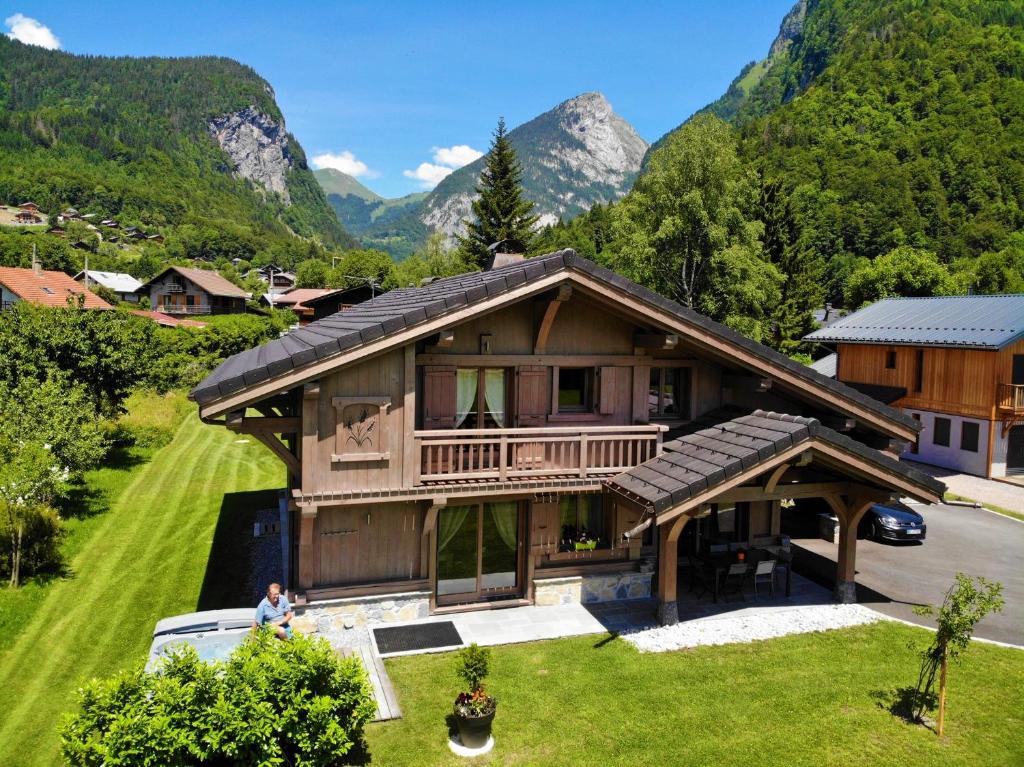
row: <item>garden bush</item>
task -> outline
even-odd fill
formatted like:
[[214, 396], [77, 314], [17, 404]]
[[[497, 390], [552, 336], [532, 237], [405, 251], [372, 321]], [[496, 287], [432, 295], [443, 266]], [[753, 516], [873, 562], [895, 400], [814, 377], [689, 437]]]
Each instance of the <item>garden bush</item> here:
[[[21, 539], [18, 553], [20, 558], [19, 567], [20, 577], [57, 575], [64, 566], [60, 546], [64, 533], [63, 523], [57, 511], [49, 506], [33, 506], [19, 510], [18, 518], [21, 528]], [[11, 577], [14, 549], [11, 524], [13, 520], [6, 514], [0, 514], [0, 578], [6, 581]], [[13, 533], [17, 536], [17, 527]]]
[[234, 766], [269, 765], [324, 766], [349, 764], [363, 756], [363, 729], [376, 709], [365, 673], [357, 658], [339, 659], [326, 640], [297, 635], [291, 641], [279, 641], [267, 630], [252, 634], [225, 662], [203, 663], [191, 647], [169, 657], [155, 674], [139, 669], [88, 683], [80, 690], [81, 712], [67, 718], [61, 730], [62, 752], [68, 764], [78, 767], [227, 765]]

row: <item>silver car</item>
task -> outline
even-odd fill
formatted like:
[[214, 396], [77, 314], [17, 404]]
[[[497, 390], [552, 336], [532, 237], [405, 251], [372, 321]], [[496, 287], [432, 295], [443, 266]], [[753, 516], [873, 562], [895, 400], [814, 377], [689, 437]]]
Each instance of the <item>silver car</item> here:
[[235, 608], [191, 613], [161, 619], [155, 626], [146, 671], [157, 670], [162, 659], [176, 649], [186, 645], [194, 648], [202, 660], [208, 662], [225, 660], [249, 633], [255, 617], [255, 608]]

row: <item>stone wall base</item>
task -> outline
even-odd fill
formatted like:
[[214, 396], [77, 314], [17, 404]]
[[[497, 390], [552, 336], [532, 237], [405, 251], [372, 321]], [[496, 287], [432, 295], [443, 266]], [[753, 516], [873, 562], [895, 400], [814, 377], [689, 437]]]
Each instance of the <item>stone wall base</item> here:
[[296, 615], [292, 623], [295, 629], [307, 633], [318, 632], [324, 634], [359, 627], [378, 624], [409, 621], [428, 617], [430, 591], [417, 591], [382, 595], [367, 596], [323, 601], [296, 608]]
[[597, 573], [590, 575], [544, 578], [534, 578], [534, 603], [539, 606], [579, 603], [585, 604], [628, 599], [647, 598], [651, 596], [652, 573], [631, 571], [622, 573]]

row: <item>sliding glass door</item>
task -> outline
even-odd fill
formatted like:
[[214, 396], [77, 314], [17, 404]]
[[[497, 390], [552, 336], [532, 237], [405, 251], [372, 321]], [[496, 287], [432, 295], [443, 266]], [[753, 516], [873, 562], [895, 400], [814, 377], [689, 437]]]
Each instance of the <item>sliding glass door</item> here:
[[475, 601], [521, 594], [522, 534], [522, 515], [517, 502], [500, 502], [448, 507], [439, 512], [437, 523], [437, 595], [439, 603]]

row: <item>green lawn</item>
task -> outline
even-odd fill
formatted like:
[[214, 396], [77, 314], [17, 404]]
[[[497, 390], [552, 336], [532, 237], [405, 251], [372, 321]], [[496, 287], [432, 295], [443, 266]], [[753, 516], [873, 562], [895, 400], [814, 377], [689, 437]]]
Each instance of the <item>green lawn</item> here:
[[[986, 509], [1024, 522], [1024, 514], [1013, 510], [1008, 509], [988, 503], [982, 503], [982, 506]], [[955, 500], [973, 503], [979, 503], [976, 499], [970, 498], [947, 492], [944, 496], [950, 500]]]
[[225, 587], [237, 578], [238, 563], [229, 556], [240, 540], [223, 532], [244, 529], [237, 518], [268, 502], [268, 493], [226, 494], [270, 489], [283, 484], [283, 467], [263, 446], [217, 427], [202, 425], [192, 413], [176, 428], [172, 442], [159, 450], [133, 449], [114, 465], [90, 474], [85, 503], [94, 505], [93, 513], [72, 521], [66, 548], [69, 554], [69, 576], [47, 584], [32, 584], [20, 593], [1, 592], [0, 626], [7, 637], [6, 647], [0, 643], [0, 687], [4, 694], [4, 714], [0, 721], [0, 764], [51, 765], [59, 764], [57, 728], [62, 713], [73, 709], [75, 691], [83, 676], [106, 675], [144, 660], [154, 622], [161, 617], [217, 605], [217, 600], [230, 598]]
[[[923, 648], [930, 633], [900, 624], [887, 622], [855, 628], [740, 645], [641, 656], [623, 640], [597, 636], [495, 648], [489, 692], [499, 697], [494, 752], [471, 763], [492, 765], [735, 765], [739, 767], [846, 765], [990, 765], [1002, 767], [1024, 763], [1024, 652], [977, 643], [972, 646], [962, 667], [951, 670], [946, 734], [941, 740], [924, 727], [910, 725], [885, 710], [895, 690], [915, 680], [915, 655], [907, 643]], [[405, 718], [372, 725], [367, 736], [374, 765], [467, 765], [447, 750], [445, 718], [458, 687], [452, 654], [411, 656], [386, 661]]]

